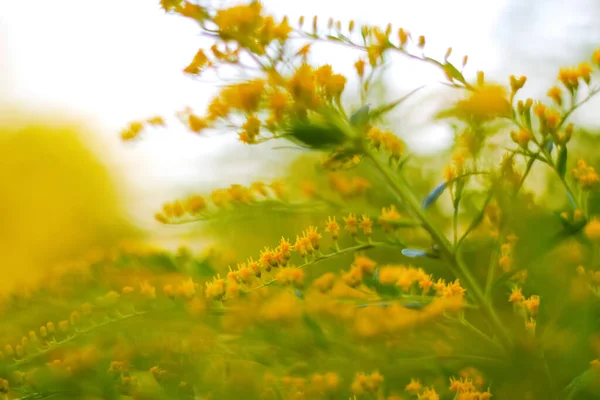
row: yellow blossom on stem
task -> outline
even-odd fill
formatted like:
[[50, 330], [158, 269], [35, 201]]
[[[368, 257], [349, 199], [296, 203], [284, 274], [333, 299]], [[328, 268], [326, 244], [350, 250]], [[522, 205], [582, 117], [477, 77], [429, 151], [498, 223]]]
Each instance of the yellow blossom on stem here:
[[347, 217], [343, 217], [343, 218], [345, 225], [344, 229], [349, 232], [351, 236], [356, 236], [358, 233], [358, 219], [354, 214], [350, 213]]
[[525, 309], [528, 313], [529, 315], [534, 316], [537, 314], [539, 307], [540, 301], [540, 297], [536, 295], [533, 295], [528, 298], [523, 300], [522, 303]]
[[333, 240], [337, 240], [339, 236], [340, 231], [340, 227], [338, 223], [336, 222], [336, 218], [330, 216], [326, 222], [326, 224], [325, 231], [331, 234]]
[[428, 387], [418, 396], [419, 400], [439, 400], [440, 398], [436, 391], [435, 391], [433, 387]]
[[357, 287], [362, 283], [363, 279], [363, 272], [360, 268], [354, 267], [353, 266], [350, 270], [342, 275], [342, 281], [348, 286], [352, 288], [356, 288]]
[[510, 296], [508, 301], [513, 303], [516, 304], [521, 304], [524, 299], [521, 288], [513, 288]]
[[536, 326], [536, 321], [532, 316], [525, 324], [525, 329], [530, 332], [535, 332]]
[[319, 228], [312, 226], [311, 226], [306, 230], [305, 234], [306, 238], [310, 241], [311, 249], [318, 250], [320, 246], [320, 240], [323, 236], [321, 234], [317, 232]]
[[381, 224], [384, 231], [388, 232], [395, 229], [395, 224], [402, 218], [395, 206], [391, 204], [391, 206], [387, 208], [383, 207], [381, 215], [379, 218], [379, 223]]
[[360, 221], [359, 225], [362, 230], [364, 235], [367, 236], [371, 236], [372, 232], [372, 227], [373, 223], [370, 218], [370, 217], [364, 214], [363, 214]]
[[584, 160], [579, 160], [577, 163], [577, 167], [572, 170], [572, 174], [575, 181], [581, 186], [583, 190], [590, 190], [598, 186], [600, 182], [600, 177], [593, 167], [589, 166]]
[[547, 96], [551, 98], [558, 106], [562, 106], [563, 101], [562, 98], [562, 91], [558, 86], [554, 86], [547, 91]]
[[335, 276], [333, 273], [329, 272], [324, 274], [318, 278], [313, 281], [312, 285], [318, 290], [323, 293], [330, 291], [333, 287], [335, 280]]
[[355, 259], [352, 265], [352, 266], [357, 268], [361, 270], [362, 273], [365, 273], [371, 275], [373, 274], [376, 266], [376, 262], [365, 256], [355, 256]]
[[218, 276], [213, 278], [212, 282], [206, 282], [206, 286], [205, 293], [207, 298], [214, 300], [218, 300], [222, 299], [226, 292], [227, 288], [226, 282]]
[[410, 383], [405, 386], [404, 390], [412, 394], [416, 394], [420, 392], [422, 388], [422, 386], [419, 380], [416, 380], [411, 378]]
[[355, 395], [359, 395], [368, 394], [372, 396], [376, 395], [379, 391], [384, 380], [383, 376], [377, 371], [369, 375], [362, 373], [357, 374], [354, 379], [351, 385], [351, 390]]

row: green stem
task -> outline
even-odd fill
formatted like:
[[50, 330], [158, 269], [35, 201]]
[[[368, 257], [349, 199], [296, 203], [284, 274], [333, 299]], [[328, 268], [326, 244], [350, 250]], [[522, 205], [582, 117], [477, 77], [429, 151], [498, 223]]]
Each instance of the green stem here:
[[422, 223], [423, 228], [430, 234], [432, 238], [439, 248], [441, 258], [446, 261], [452, 273], [464, 282], [465, 286], [474, 298], [476, 303], [480, 305], [482, 310], [505, 349], [509, 349], [512, 345], [510, 337], [502, 322], [489, 302], [486, 301], [483, 291], [474, 277], [466, 266], [457, 258], [457, 254], [453, 251], [452, 246], [444, 235], [430, 222], [428, 217], [421, 208], [418, 200], [410, 190], [407, 185], [400, 184], [396, 178], [376, 155], [367, 150], [366, 154], [373, 162], [376, 167], [400, 199], [409, 206], [412, 212]]

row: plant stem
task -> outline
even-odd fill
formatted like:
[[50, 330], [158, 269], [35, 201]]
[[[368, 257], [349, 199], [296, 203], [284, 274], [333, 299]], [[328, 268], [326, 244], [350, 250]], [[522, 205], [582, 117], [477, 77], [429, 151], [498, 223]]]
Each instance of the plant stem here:
[[512, 345], [510, 337], [502, 322], [489, 302], [487, 302], [483, 291], [475, 278], [453, 250], [451, 244], [443, 234], [431, 223], [426, 215], [421, 208], [418, 200], [409, 188], [405, 185], [400, 184], [396, 178], [390, 171], [381, 161], [378, 156], [367, 150], [366, 151], [367, 157], [371, 159], [376, 167], [383, 176], [395, 193], [403, 202], [409, 206], [412, 212], [422, 223], [423, 228], [429, 233], [436, 244], [439, 248], [440, 256], [448, 265], [453, 274], [464, 282], [466, 287], [479, 305], [490, 323], [505, 349], [509, 349]]

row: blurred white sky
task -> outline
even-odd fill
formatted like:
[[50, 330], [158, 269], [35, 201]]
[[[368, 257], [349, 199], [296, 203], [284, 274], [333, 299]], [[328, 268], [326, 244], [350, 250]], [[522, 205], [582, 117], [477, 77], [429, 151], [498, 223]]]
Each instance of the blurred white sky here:
[[[235, 135], [208, 140], [196, 137], [174, 124], [165, 132], [157, 132], [132, 147], [118, 142], [118, 131], [130, 121], [157, 114], [170, 116], [187, 106], [202, 110], [214, 89], [210, 84], [192, 81], [180, 72], [203, 43], [193, 22], [163, 14], [156, 0], [30, 0], [25, 1], [0, 1], [0, 47], [1, 53], [0, 100], [30, 109], [84, 117], [92, 123], [113, 155], [116, 164], [124, 170], [145, 196], [147, 208], [141, 207], [147, 219], [149, 210], [193, 184], [214, 184], [218, 176], [223, 185], [247, 179], [247, 170], [239, 177], [239, 168], [224, 170], [214, 162], [224, 145], [242, 148], [241, 159], [251, 154], [252, 149], [235, 144]], [[442, 57], [447, 47], [452, 45], [457, 62], [465, 54], [469, 55], [470, 74], [476, 69], [493, 70], [497, 67], [496, 51], [491, 36], [491, 30], [506, 0], [301, 0], [264, 0], [265, 7], [279, 15], [286, 14], [295, 22], [299, 15], [328, 17], [384, 25], [391, 21], [397, 27], [402, 26], [416, 34], [426, 34], [429, 47], [437, 57]], [[396, 65], [390, 76], [398, 89], [409, 90], [423, 83], [434, 83], [441, 78], [438, 72], [433, 73], [421, 64], [403, 61]], [[356, 56], [341, 48], [328, 50], [317, 54], [319, 62], [332, 64], [337, 69], [350, 68]], [[447, 130], [430, 127], [415, 143], [443, 146], [448, 137]]]

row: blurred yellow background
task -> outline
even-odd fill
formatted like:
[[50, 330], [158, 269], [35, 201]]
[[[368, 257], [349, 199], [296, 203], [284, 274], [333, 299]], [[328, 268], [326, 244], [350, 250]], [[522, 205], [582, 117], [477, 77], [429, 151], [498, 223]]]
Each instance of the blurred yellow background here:
[[58, 262], [86, 251], [91, 247], [108, 245], [134, 233], [134, 229], [126, 221], [123, 187], [115, 173], [111, 173], [93, 150], [89, 129], [80, 124], [58, 120], [49, 120], [33, 115], [25, 115], [13, 110], [11, 120], [5, 119], [0, 124], [0, 180], [2, 187], [0, 198], [0, 239], [1, 269], [0, 290], [7, 290], [17, 284], [26, 286], [45, 276]]

